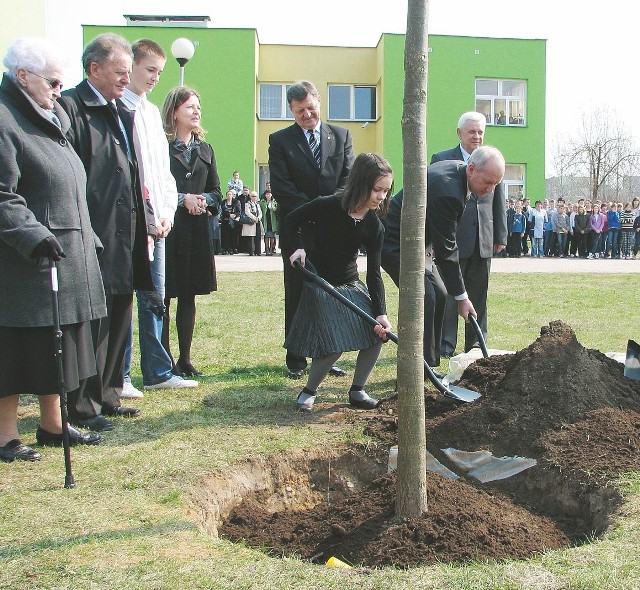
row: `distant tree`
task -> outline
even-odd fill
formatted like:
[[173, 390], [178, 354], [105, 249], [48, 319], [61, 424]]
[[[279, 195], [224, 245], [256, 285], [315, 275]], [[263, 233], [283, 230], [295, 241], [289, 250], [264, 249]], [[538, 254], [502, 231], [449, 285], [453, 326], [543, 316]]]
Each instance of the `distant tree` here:
[[624, 125], [617, 117], [613, 110], [605, 106], [601, 106], [588, 113], [583, 114], [580, 127], [575, 134], [570, 136], [563, 143], [558, 142], [552, 158], [557, 172], [564, 177], [587, 177], [589, 185], [589, 199], [594, 200], [620, 196], [625, 183], [624, 179], [629, 176], [636, 170], [640, 161], [640, 153], [628, 126]]
[[562, 197], [567, 200], [576, 195], [577, 184], [579, 183], [576, 177], [576, 167], [573, 161], [573, 155], [563, 149], [567, 144], [568, 138], [559, 136], [554, 141], [552, 153], [552, 164], [557, 176], [554, 177], [552, 182], [548, 179], [547, 185], [551, 190], [547, 197], [555, 199]]
[[424, 308], [425, 224], [427, 200], [427, 153], [426, 122], [428, 47], [428, 0], [408, 0], [408, 6], [404, 64], [405, 80], [402, 124], [404, 185], [400, 240], [401, 244], [400, 285], [398, 323], [398, 453], [396, 511], [397, 517], [420, 517], [427, 509], [426, 474], [426, 444], [424, 390], [423, 321]]

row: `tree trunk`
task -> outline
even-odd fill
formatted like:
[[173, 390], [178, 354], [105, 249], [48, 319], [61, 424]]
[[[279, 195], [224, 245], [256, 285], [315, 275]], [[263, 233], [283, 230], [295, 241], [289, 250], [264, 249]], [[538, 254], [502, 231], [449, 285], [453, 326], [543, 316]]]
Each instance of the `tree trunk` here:
[[423, 326], [424, 307], [425, 227], [427, 192], [426, 108], [427, 96], [428, 16], [428, 0], [408, 0], [408, 7], [404, 65], [405, 75], [403, 117], [402, 121], [404, 186], [400, 236], [401, 246], [400, 281], [398, 324], [398, 454], [396, 515], [400, 517], [420, 517], [427, 509], [426, 476], [426, 442], [424, 396]]

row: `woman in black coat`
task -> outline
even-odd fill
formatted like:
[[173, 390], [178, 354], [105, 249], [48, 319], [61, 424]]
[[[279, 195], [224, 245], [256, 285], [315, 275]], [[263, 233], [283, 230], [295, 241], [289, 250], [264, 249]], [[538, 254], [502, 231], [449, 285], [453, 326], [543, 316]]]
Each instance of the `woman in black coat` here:
[[170, 355], [169, 337], [170, 299], [177, 297], [176, 324], [180, 356], [175, 364], [177, 373], [189, 377], [202, 375], [191, 363], [191, 349], [196, 313], [195, 295], [208, 293], [217, 290], [213, 249], [208, 216], [218, 214], [222, 198], [213, 147], [203, 140], [205, 133], [201, 126], [201, 110], [199, 96], [192, 90], [185, 87], [178, 87], [169, 92], [165, 100], [163, 110], [163, 122], [170, 145], [170, 165], [178, 190], [178, 208], [176, 212], [173, 229], [166, 239], [166, 294], [165, 303], [167, 312], [163, 328], [163, 344]]
[[[86, 177], [82, 162], [65, 138], [70, 122], [63, 109], [56, 104], [62, 85], [62, 61], [53, 47], [38, 39], [19, 39], [10, 47], [3, 62], [7, 69], [0, 85], [0, 247], [0, 460], [39, 460], [41, 454], [21, 442], [18, 432], [17, 411], [21, 392], [38, 395], [40, 406], [40, 423], [36, 435], [37, 443], [44, 445], [62, 445], [62, 426], [54, 335], [49, 260], [58, 261], [60, 315], [66, 391], [77, 389], [82, 382], [97, 372], [89, 322], [106, 315], [105, 297], [96, 251], [101, 245], [91, 227], [86, 200]], [[96, 433], [84, 434], [69, 426], [70, 444], [95, 444], [101, 439]]]
[[226, 199], [221, 204], [221, 221], [222, 243], [222, 254], [234, 254], [234, 245], [238, 239], [236, 237], [238, 230], [239, 219], [241, 214], [241, 206], [234, 189], [229, 189], [226, 194]]

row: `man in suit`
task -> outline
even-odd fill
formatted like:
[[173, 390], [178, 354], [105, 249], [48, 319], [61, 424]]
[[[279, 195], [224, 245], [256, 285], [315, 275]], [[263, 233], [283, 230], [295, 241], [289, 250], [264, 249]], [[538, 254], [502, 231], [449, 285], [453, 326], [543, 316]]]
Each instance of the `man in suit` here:
[[[475, 150], [467, 162], [446, 160], [428, 166], [428, 198], [425, 231], [426, 263], [425, 268], [424, 323], [423, 355], [430, 366], [438, 366], [440, 362], [439, 344], [441, 339], [442, 319], [447, 292], [456, 302], [458, 314], [466, 319], [469, 313], [477, 318], [473, 300], [468, 292], [461, 268], [457, 238], [461, 220], [472, 195], [476, 195], [478, 201], [491, 201], [496, 187], [503, 178], [505, 166], [502, 154], [496, 148], [485, 146]], [[402, 189], [391, 201], [385, 221], [385, 233], [382, 254], [382, 266], [395, 282], [399, 284], [401, 244], [400, 239], [400, 226], [403, 195]], [[437, 266], [432, 263], [433, 258], [438, 261]]]
[[104, 246], [99, 262], [107, 300], [107, 317], [93, 322], [92, 326], [98, 374], [68, 396], [69, 417], [74, 424], [97, 430], [111, 430], [114, 426], [104, 416], [135, 416], [140, 410], [121, 407], [120, 399], [123, 383], [123, 363], [125, 346], [132, 318], [133, 289], [154, 290], [150, 269], [149, 246], [156, 234], [155, 219], [149, 201], [143, 199], [139, 182], [133, 135], [133, 115], [120, 100], [128, 84], [132, 63], [132, 52], [129, 42], [116, 34], [102, 34], [89, 43], [83, 53], [83, 65], [87, 78], [75, 87], [63, 93], [59, 102], [69, 116], [72, 124], [67, 137], [84, 164], [87, 176], [87, 200], [92, 227]]
[[[347, 177], [355, 159], [353, 151], [351, 135], [347, 129], [321, 122], [320, 117], [320, 100], [316, 87], [310, 81], [298, 81], [287, 90], [287, 101], [295, 119], [295, 124], [269, 135], [269, 160], [270, 180], [273, 197], [278, 203], [278, 214], [280, 234], [280, 246], [284, 268], [285, 306], [285, 337], [288, 333], [300, 299], [302, 288], [302, 274], [291, 266], [289, 259], [294, 249], [286, 230], [285, 217], [289, 212], [319, 196], [330, 195], [345, 187]], [[286, 361], [289, 377], [301, 378], [307, 366], [307, 359], [287, 352]], [[307, 242], [313, 239], [312, 228], [306, 228], [303, 238]], [[346, 373], [338, 367], [332, 367], [330, 374], [341, 376]]]
[[[501, 252], [506, 246], [508, 233], [507, 231], [504, 189], [501, 183], [494, 192], [492, 199], [479, 200], [476, 196], [472, 195], [457, 228], [457, 240], [459, 251], [460, 266], [469, 295], [477, 311], [479, 325], [486, 341], [487, 335], [487, 296], [492, 254]], [[467, 161], [474, 150], [483, 145], [486, 122], [486, 117], [480, 112], [466, 112], [460, 117], [457, 128], [460, 144], [452, 149], [436, 153], [432, 156], [431, 163], [447, 160], [458, 160]], [[457, 342], [458, 322], [457, 304], [452, 297], [447, 297], [442, 330], [441, 355], [447, 357], [454, 355]], [[478, 344], [476, 333], [468, 323], [465, 327], [465, 353]]]

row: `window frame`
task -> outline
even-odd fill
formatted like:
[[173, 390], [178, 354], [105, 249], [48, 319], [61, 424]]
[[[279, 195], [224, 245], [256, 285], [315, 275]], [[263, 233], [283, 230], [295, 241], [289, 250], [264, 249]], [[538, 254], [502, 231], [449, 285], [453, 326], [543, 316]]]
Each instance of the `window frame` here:
[[[258, 101], [257, 110], [258, 120], [264, 120], [275, 121], [280, 120], [293, 121], [295, 119], [288, 105], [286, 96], [288, 88], [290, 88], [294, 83], [261, 82], [260, 82], [259, 85], [257, 101]], [[263, 88], [268, 86], [273, 87], [280, 87], [280, 112], [278, 116], [266, 116], [262, 114], [262, 92]]]
[[[475, 78], [475, 100], [476, 110], [485, 114], [487, 118], [487, 126], [512, 127], [527, 127], [527, 101], [528, 85], [527, 80], [511, 78]], [[478, 84], [483, 82], [495, 82], [497, 86], [496, 94], [478, 94]], [[515, 95], [505, 92], [503, 87], [509, 84], [521, 85], [524, 91], [522, 95]], [[504, 122], [499, 122], [501, 111], [504, 115]], [[487, 113], [487, 106], [490, 111]]]
[[[328, 119], [334, 121], [357, 122], [373, 122], [377, 121], [379, 108], [378, 101], [378, 87], [374, 84], [329, 84], [327, 89], [328, 101]], [[339, 117], [335, 117], [331, 115], [332, 107], [331, 88], [349, 88], [349, 118]], [[373, 107], [374, 111], [371, 117], [356, 117], [356, 90], [360, 88], [365, 89], [372, 89], [374, 93]]]
[[516, 195], [509, 195], [510, 189], [514, 191], [513, 186], [517, 190], [519, 187], [519, 197], [521, 198], [526, 196], [525, 188], [526, 186], [526, 164], [522, 163], [507, 163], [505, 171], [505, 176], [502, 182], [504, 186], [505, 198], [516, 198]]

